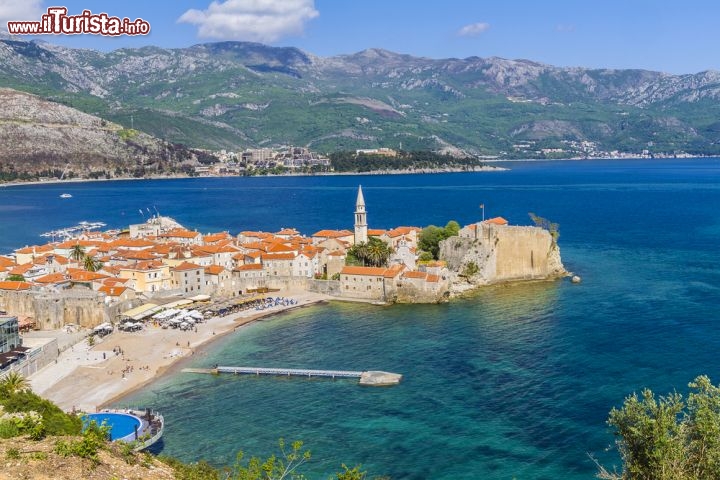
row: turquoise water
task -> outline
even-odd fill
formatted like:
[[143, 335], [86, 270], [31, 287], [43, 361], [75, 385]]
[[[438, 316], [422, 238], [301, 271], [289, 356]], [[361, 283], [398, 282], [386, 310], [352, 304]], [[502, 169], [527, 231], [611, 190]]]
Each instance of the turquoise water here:
[[192, 367], [219, 364], [349, 369], [384, 369], [406, 375], [397, 388], [361, 388], [351, 380], [290, 379], [170, 374], [121, 403], [153, 407], [166, 415], [164, 452], [190, 461], [203, 457], [218, 465], [231, 464], [238, 449], [257, 455], [272, 454], [278, 437], [304, 440], [315, 457], [306, 470], [310, 478], [325, 479], [343, 463], [361, 463], [374, 475], [386, 474], [395, 479], [591, 479], [596, 469], [588, 453], [609, 465], [617, 459], [607, 448], [614, 440], [605, 423], [609, 410], [627, 395], [646, 386], [658, 392], [685, 391], [687, 382], [702, 373], [720, 382], [718, 318], [720, 299], [718, 238], [720, 234], [720, 159], [512, 163], [510, 172], [404, 176], [202, 179], [76, 185], [70, 204], [55, 197], [69, 186], [15, 187], [0, 190], [0, 223], [10, 226], [0, 233], [0, 250], [35, 242], [39, 232], [83, 220], [101, 220], [114, 227], [140, 220], [139, 208], [153, 207], [200, 231], [295, 228], [309, 234], [322, 228], [350, 228], [357, 184], [362, 182], [371, 227], [441, 224], [452, 218], [466, 224], [479, 216], [478, 204], [485, 203], [487, 216], [501, 215], [514, 223], [527, 223], [529, 210], [560, 223], [560, 244], [566, 267], [584, 277], [580, 286], [566, 281], [494, 287], [445, 305], [383, 307], [336, 303], [302, 309], [251, 325], [224, 338], [193, 360]]
[[111, 440], [115, 440], [123, 438], [134, 433], [137, 426], [138, 430], [142, 424], [140, 419], [132, 415], [117, 413], [93, 413], [84, 415], [83, 420], [84, 424], [94, 421], [99, 425], [106, 423], [110, 428], [110, 436]]

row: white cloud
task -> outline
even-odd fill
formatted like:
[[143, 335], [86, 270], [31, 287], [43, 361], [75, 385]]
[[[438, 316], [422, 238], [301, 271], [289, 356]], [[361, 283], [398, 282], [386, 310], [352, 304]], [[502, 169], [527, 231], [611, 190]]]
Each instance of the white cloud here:
[[478, 23], [469, 24], [462, 27], [457, 33], [460, 36], [476, 36], [481, 34], [485, 32], [490, 28], [490, 24], [482, 22], [476, 22]]
[[233, 40], [242, 40], [272, 43], [285, 36], [302, 34], [305, 23], [319, 15], [314, 6], [314, 0], [226, 0], [224, 1], [214, 1], [204, 10], [191, 9], [187, 11], [178, 19], [178, 23], [190, 23], [198, 26], [198, 36], [202, 38], [211, 38]]
[[46, 13], [46, 9], [43, 9], [43, 0], [25, 0], [21, 1], [15, 0], [0, 0], [0, 31], [7, 31], [7, 21], [40, 21], [42, 13]]

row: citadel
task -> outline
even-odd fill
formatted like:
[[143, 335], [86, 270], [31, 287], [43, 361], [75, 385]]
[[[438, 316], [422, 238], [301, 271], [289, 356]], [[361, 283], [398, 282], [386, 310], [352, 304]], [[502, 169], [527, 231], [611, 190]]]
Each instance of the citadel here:
[[[480, 285], [514, 281], [550, 279], [565, 275], [557, 245], [547, 230], [537, 227], [509, 225], [501, 216], [463, 226], [457, 234], [440, 242], [439, 260], [419, 261], [418, 242], [422, 228], [403, 225], [389, 230], [370, 228], [364, 193], [359, 186], [355, 204], [353, 230], [320, 230], [307, 237], [291, 227], [276, 232], [244, 231], [234, 236], [227, 232], [203, 234], [185, 228], [170, 218], [157, 215], [144, 223], [131, 225], [124, 231], [83, 231], [66, 240], [16, 249], [12, 255], [0, 257], [0, 313], [19, 319], [19, 329], [54, 330], [70, 325], [91, 328], [130, 317], [139, 321], [172, 304], [200, 301], [236, 303], [264, 293], [308, 291], [324, 294], [330, 298], [378, 303], [435, 303]], [[354, 245], [365, 244], [374, 238], [384, 242], [392, 253], [381, 267], [348, 265], [348, 254]]]

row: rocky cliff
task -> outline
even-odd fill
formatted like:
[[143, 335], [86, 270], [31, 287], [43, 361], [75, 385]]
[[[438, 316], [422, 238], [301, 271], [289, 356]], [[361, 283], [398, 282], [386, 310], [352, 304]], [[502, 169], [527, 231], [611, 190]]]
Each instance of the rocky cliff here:
[[36, 174], [47, 177], [95, 176], [100, 178], [129, 175], [140, 176], [147, 174], [182, 170], [184, 165], [191, 169], [198, 164], [195, 154], [183, 147], [159, 140], [136, 130], [126, 129], [119, 125], [55, 102], [45, 100], [37, 96], [7, 88], [0, 88], [0, 172], [6, 180], [13, 180], [11, 171], [19, 174]]
[[481, 222], [470, 228], [463, 229], [460, 235], [449, 238], [440, 243], [440, 259], [447, 261], [451, 279], [451, 292], [457, 294], [476, 286], [515, 281], [553, 279], [568, 275], [561, 260], [559, 247], [547, 230], [538, 227], [497, 225]]

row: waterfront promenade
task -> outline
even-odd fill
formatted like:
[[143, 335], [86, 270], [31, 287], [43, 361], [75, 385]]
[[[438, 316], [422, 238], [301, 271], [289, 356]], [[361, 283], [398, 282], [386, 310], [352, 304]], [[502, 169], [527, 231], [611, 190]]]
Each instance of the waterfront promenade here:
[[140, 332], [116, 332], [103, 338], [101, 342], [91, 347], [84, 340], [63, 352], [57, 362], [46, 367], [29, 378], [34, 392], [53, 401], [65, 410], [80, 409], [86, 411], [94, 411], [142, 387], [161, 375], [173, 364], [179, 360], [194, 355], [199, 347], [260, 318], [276, 314], [284, 311], [325, 301], [332, 298], [321, 294], [302, 291], [279, 292], [284, 296], [298, 300], [296, 305], [279, 305], [270, 309], [259, 311], [253, 309], [242, 311], [223, 317], [214, 317], [197, 326], [197, 332], [176, 330], [150, 326]]

